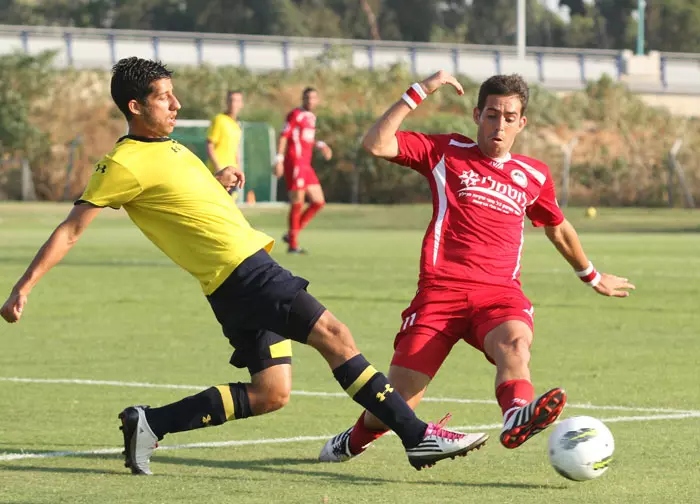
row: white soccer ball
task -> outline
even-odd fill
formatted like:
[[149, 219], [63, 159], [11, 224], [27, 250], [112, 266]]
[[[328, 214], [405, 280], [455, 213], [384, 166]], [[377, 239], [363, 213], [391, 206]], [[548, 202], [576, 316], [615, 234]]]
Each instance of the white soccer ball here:
[[611, 432], [600, 420], [586, 416], [580, 416], [566, 419], [557, 425], [549, 438], [548, 451], [551, 464], [558, 473], [566, 478], [576, 481], [584, 481], [597, 478], [606, 472], [613, 458], [614, 446], [614, 440]]

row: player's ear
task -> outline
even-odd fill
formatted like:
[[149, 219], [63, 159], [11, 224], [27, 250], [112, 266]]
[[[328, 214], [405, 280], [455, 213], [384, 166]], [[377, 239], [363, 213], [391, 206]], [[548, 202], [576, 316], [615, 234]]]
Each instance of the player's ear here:
[[128, 108], [132, 115], [142, 115], [142, 113], [143, 105], [138, 102], [137, 100], [133, 99], [128, 102]]
[[519, 129], [522, 131], [525, 127], [528, 121], [526, 116], [521, 116], [519, 122]]
[[478, 125], [480, 120], [481, 112], [481, 110], [477, 107], [476, 106], [473, 110], [473, 118], [474, 122]]

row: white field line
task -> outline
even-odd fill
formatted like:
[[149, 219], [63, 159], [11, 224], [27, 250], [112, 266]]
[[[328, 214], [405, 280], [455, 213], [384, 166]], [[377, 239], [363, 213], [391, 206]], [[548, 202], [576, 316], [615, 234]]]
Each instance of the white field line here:
[[[266, 438], [254, 440], [237, 440], [218, 442], [207, 442], [173, 445], [160, 445], [157, 451], [182, 449], [215, 448], [238, 446], [272, 444], [280, 444], [316, 441], [324, 441], [330, 438], [331, 434], [316, 436], [300, 436], [288, 438]], [[120, 454], [124, 448], [110, 448], [104, 449], [81, 451], [69, 451], [38, 453], [13, 453], [0, 455], [0, 462], [6, 462], [18, 460], [56, 458], [75, 456], [105, 455]], [[605, 423], [651, 421], [684, 419], [691, 418], [700, 418], [700, 412], [669, 415], [635, 416], [625, 416], [600, 419]], [[488, 424], [486, 425], [464, 426], [453, 427], [461, 431], [472, 431], [495, 430], [502, 428], [502, 424]]]
[[[9, 377], [0, 377], [0, 382], [30, 383], [45, 384], [60, 384], [106, 386], [163, 389], [204, 390], [209, 386], [193, 385], [161, 384], [142, 382], [132, 382], [97, 380], [81, 379], [56, 379]], [[566, 408], [577, 409], [623, 411], [647, 413], [688, 414], [700, 414], [700, 411], [662, 408], [657, 408], [630, 406], [600, 405], [568, 403]], [[478, 399], [469, 399], [442, 397], [426, 397], [421, 400], [427, 402], [465, 404], [478, 404], [497, 405], [496, 400]], [[319, 392], [302, 390], [300, 391], [292, 391], [292, 395], [316, 397], [341, 398], [348, 398], [344, 392]]]

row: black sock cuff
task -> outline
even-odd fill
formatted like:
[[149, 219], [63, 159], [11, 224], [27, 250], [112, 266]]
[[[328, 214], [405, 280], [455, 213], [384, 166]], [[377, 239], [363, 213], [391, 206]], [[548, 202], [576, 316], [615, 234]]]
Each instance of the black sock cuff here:
[[362, 354], [358, 354], [333, 370], [333, 375], [342, 387], [352, 397], [378, 372], [366, 359]]
[[234, 413], [235, 419], [241, 419], [253, 416], [247, 389], [245, 384], [239, 382], [229, 384], [229, 386], [233, 400], [234, 406]]

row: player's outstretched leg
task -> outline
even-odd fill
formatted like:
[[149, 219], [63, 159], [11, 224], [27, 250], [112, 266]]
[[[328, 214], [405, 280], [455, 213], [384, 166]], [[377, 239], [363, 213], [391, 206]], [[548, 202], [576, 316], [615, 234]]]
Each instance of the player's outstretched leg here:
[[410, 463], [417, 469], [431, 466], [440, 460], [464, 455], [472, 449], [472, 442], [465, 434], [445, 429], [444, 424], [446, 419], [438, 423], [425, 423], [418, 419], [403, 398], [395, 390], [384, 375], [376, 370], [359, 352], [347, 327], [340, 323], [330, 312], [325, 311], [315, 324], [307, 342], [321, 353], [329, 364], [337, 381], [350, 397], [370, 412], [396, 433], [401, 439]]
[[560, 388], [554, 388], [522, 407], [511, 408], [504, 416], [504, 426], [501, 432], [500, 439], [504, 447], [511, 449], [519, 447], [526, 441], [553, 423], [560, 415], [566, 403], [566, 392]]
[[150, 459], [159, 441], [169, 434], [220, 425], [226, 422], [263, 414], [279, 409], [287, 403], [291, 388], [291, 364], [280, 364], [262, 370], [252, 375], [251, 383], [231, 383], [212, 387], [176, 402], [157, 408], [151, 408], [147, 406], [133, 406], [125, 408], [119, 415], [124, 441], [125, 466], [131, 469], [133, 474], [150, 475]]
[[[327, 441], [323, 447], [318, 459], [323, 462], [344, 462], [360, 455], [376, 440], [386, 433], [389, 429], [380, 420], [365, 410], [353, 427], [342, 432]], [[415, 409], [420, 402], [434, 374], [421, 372], [399, 365], [391, 365], [388, 378], [393, 387], [404, 399], [411, 409]], [[464, 434], [470, 451], [482, 447], [489, 437], [483, 433]], [[436, 364], [436, 372], [446, 355], [442, 359], [432, 359]], [[427, 355], [417, 354], [417, 358], [428, 359]]]
[[529, 371], [530, 349], [533, 337], [531, 326], [521, 320], [510, 320], [497, 326], [486, 335], [484, 341], [484, 350], [497, 366], [496, 383], [496, 397], [503, 413], [504, 426], [500, 436], [501, 443], [507, 448], [516, 448], [554, 422], [563, 410], [566, 402], [566, 395], [563, 389], [555, 388], [535, 399]]

